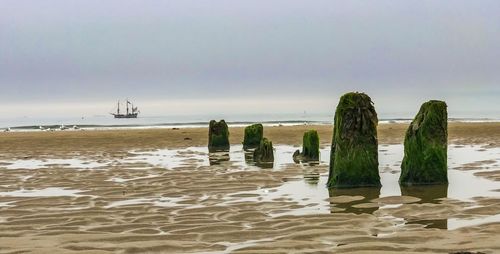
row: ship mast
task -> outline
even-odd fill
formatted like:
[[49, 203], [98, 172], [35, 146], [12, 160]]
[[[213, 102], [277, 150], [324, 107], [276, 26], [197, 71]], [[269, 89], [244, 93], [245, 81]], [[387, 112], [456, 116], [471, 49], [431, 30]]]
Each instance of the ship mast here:
[[130, 103], [127, 98], [126, 103], [126, 112], [128, 116], [129, 114], [129, 105]]
[[120, 104], [118, 99], [117, 108], [117, 114], [120, 114]]

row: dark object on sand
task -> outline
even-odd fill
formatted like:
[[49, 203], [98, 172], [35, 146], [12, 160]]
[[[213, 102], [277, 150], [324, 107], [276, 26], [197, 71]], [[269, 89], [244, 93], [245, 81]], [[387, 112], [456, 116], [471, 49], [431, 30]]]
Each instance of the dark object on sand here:
[[478, 252], [464, 251], [460, 251], [456, 252], [450, 252], [450, 254], [487, 254], [483, 252]]
[[243, 149], [247, 150], [248, 149], [252, 149], [257, 148], [260, 144], [260, 143], [263, 138], [263, 125], [261, 124], [253, 124], [253, 125], [246, 127], [244, 133]]
[[260, 163], [273, 163], [274, 161], [274, 152], [272, 142], [267, 139], [268, 138], [263, 138], [260, 142], [259, 146], [255, 149], [254, 154], [254, 161], [259, 164]]
[[410, 196], [415, 197], [420, 199], [420, 201], [416, 203], [425, 204], [439, 204], [443, 199], [448, 197], [448, 184], [441, 184], [439, 185], [418, 185], [406, 186], [404, 185], [400, 186], [401, 196]]
[[341, 188], [356, 187], [381, 186], [378, 168], [378, 151], [377, 128], [378, 120], [376, 112], [370, 97], [364, 93], [353, 92], [345, 94], [341, 97], [335, 113], [333, 138], [331, 148], [330, 169], [328, 183], [328, 187]]
[[215, 120], [211, 120], [209, 126], [209, 145], [208, 143], [209, 152], [228, 151], [229, 151], [230, 147], [229, 138], [229, 133], [228, 126], [224, 120], [219, 121], [221, 122], [216, 122]]
[[305, 131], [303, 138], [303, 149], [301, 153], [300, 150], [295, 151], [293, 155], [293, 159], [295, 162], [306, 161], [319, 161], [320, 152], [319, 149], [319, 136], [316, 130], [310, 130], [306, 132]]
[[448, 183], [447, 172], [447, 104], [442, 101], [432, 100], [423, 104], [418, 113], [410, 125], [406, 133], [404, 144], [404, 157], [401, 167], [400, 184], [405, 185], [442, 184]]

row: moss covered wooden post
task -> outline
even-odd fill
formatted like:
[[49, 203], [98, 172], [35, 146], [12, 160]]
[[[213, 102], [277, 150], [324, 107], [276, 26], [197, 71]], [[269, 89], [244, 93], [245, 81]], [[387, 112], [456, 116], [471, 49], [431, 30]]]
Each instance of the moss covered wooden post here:
[[418, 113], [410, 125], [406, 133], [404, 144], [404, 156], [401, 167], [401, 173], [399, 181], [402, 185], [444, 184], [448, 183], [447, 172], [447, 104], [442, 101], [432, 100], [423, 104]]
[[305, 132], [303, 136], [303, 149], [301, 153], [299, 149], [296, 151], [293, 156], [294, 161], [298, 162], [299, 161], [319, 161], [320, 154], [319, 147], [319, 136], [316, 130], [310, 130], [306, 132]]
[[208, 143], [209, 152], [228, 151], [229, 151], [230, 147], [229, 138], [229, 133], [228, 126], [224, 120], [219, 121], [221, 122], [216, 122], [215, 120], [211, 120], [209, 126], [209, 145]]
[[261, 124], [254, 124], [250, 126], [245, 127], [244, 136], [243, 146], [244, 150], [257, 148], [260, 144], [260, 143], [263, 138], [263, 125]]
[[328, 183], [328, 187], [342, 188], [347, 187], [380, 186], [380, 178], [378, 170], [378, 151], [377, 128], [378, 120], [376, 112], [370, 97], [364, 93], [352, 92], [346, 94], [341, 97], [335, 113], [333, 137], [331, 149], [330, 168]]
[[254, 152], [254, 161], [258, 163], [270, 163], [274, 162], [274, 153], [273, 146], [272, 142], [267, 139], [268, 138], [263, 138], [260, 142], [259, 146], [258, 146]]

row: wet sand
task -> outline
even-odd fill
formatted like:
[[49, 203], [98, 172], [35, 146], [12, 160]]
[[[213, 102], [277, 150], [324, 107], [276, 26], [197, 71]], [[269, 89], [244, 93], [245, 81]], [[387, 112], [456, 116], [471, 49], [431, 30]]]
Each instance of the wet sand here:
[[[200, 150], [186, 147], [204, 147], [207, 142], [207, 129], [150, 129], [140, 130], [0, 133], [0, 242], [0, 253], [182, 253], [186, 252], [217, 253], [288, 253], [292, 252], [357, 253], [448, 253], [465, 250], [488, 253], [500, 253], [500, 244], [497, 239], [500, 234], [500, 197], [490, 194], [462, 199], [455, 199], [448, 188], [402, 188], [399, 195], [380, 195], [381, 189], [355, 190], [326, 190], [323, 183], [329, 167], [325, 162], [315, 166], [301, 165], [284, 161], [272, 170], [246, 166], [233, 157], [238, 156], [245, 162], [244, 154], [232, 154], [229, 162], [219, 158], [209, 163], [207, 154]], [[450, 147], [456, 147], [455, 164], [449, 163], [454, 172], [494, 183], [499, 180], [500, 140], [500, 123], [451, 123], [449, 129]], [[324, 147], [328, 149], [331, 137], [331, 126], [265, 127], [265, 134], [276, 145], [299, 146], [303, 131], [312, 128], [317, 129]], [[407, 124], [386, 124], [379, 127], [380, 150], [383, 154], [390, 144], [401, 144]], [[182, 161], [172, 164], [157, 164], [143, 159], [156, 153], [156, 149], [180, 149], [175, 154]], [[295, 188], [295, 184], [327, 192], [317, 200], [304, 194], [303, 201], [291, 195], [278, 195], [282, 191]], [[462, 158], [460, 147], [473, 145], [476, 152], [488, 155], [486, 159], [468, 161]], [[396, 157], [385, 163], [381, 162], [381, 172], [397, 178], [398, 170]], [[236, 146], [242, 141], [243, 128], [231, 128], [231, 143]], [[168, 150], [155, 156], [171, 162], [171, 155]], [[17, 159], [28, 164], [13, 164]], [[30, 163], [38, 166], [26, 167]], [[495, 188], [500, 189], [500, 181]]]

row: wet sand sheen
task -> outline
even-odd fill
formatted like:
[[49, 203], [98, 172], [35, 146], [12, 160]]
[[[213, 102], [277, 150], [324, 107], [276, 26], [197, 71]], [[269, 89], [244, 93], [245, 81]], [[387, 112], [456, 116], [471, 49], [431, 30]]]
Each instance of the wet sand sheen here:
[[[449, 150], [450, 186], [400, 188], [397, 184], [402, 149], [400, 145], [380, 144], [380, 170], [384, 186], [380, 188], [333, 190], [326, 189], [327, 166], [325, 162], [318, 165], [302, 165], [291, 162], [295, 141], [277, 143], [277, 161], [274, 169], [263, 169], [252, 165], [239, 145], [233, 146], [230, 156], [208, 156], [204, 147], [176, 148], [192, 146], [173, 140], [171, 145], [159, 146], [159, 142], [134, 146], [124, 141], [120, 144], [102, 145], [95, 143], [78, 151], [67, 152], [49, 144], [48, 151], [37, 153], [37, 137], [33, 137], [34, 149], [29, 145], [16, 144], [2, 155], [0, 171], [0, 246], [8, 252], [69, 253], [84, 250], [96, 253], [191, 252], [286, 253], [290, 251], [358, 252], [377, 249], [383, 252], [445, 252], [469, 250], [491, 253], [500, 251], [500, 246], [495, 240], [500, 232], [498, 213], [500, 201], [500, 187], [494, 175], [499, 168], [500, 150], [492, 145], [498, 142], [494, 134], [488, 143], [478, 142], [467, 136], [457, 138]], [[15, 166], [15, 159], [41, 161], [39, 167], [23, 169]], [[73, 159], [82, 163], [51, 163], [51, 159]], [[71, 147], [66, 136], [57, 141], [64, 147]], [[327, 140], [321, 155], [324, 161], [328, 158]], [[88, 135], [106, 138], [108, 132], [96, 132]], [[163, 139], [162, 132], [153, 132], [156, 138]], [[476, 146], [465, 145], [460, 140], [465, 140]], [[0, 135], [0, 143], [5, 141], [5, 136]], [[59, 189], [64, 195], [57, 195]]]

